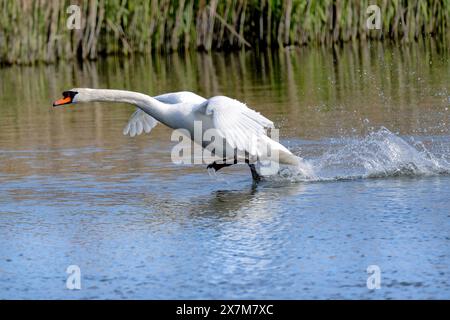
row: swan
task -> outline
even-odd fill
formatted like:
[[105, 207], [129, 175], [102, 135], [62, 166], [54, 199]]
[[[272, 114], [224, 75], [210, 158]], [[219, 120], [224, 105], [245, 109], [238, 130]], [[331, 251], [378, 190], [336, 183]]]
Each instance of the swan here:
[[[219, 159], [208, 164], [207, 168], [216, 171], [239, 162], [244, 162], [248, 164], [254, 181], [260, 181], [261, 175], [255, 166], [265, 159], [274, 160], [266, 156], [268, 148], [271, 155], [276, 154], [276, 162], [282, 165], [299, 166], [300, 158], [291, 153], [286, 147], [269, 137], [268, 130], [274, 129], [273, 122], [239, 101], [225, 96], [217, 96], [206, 99], [194, 93], [185, 91], [164, 94], [153, 97], [141, 93], [123, 90], [80, 88], [74, 88], [62, 93], [63, 97], [53, 103], [54, 107], [80, 103], [99, 102], [115, 102], [132, 104], [137, 107], [124, 129], [123, 134], [133, 136], [148, 133], [160, 122], [173, 129], [184, 129], [190, 134], [190, 138], [205, 149], [211, 150], [211, 140], [203, 138], [208, 129], [213, 129], [217, 136], [225, 142], [215, 146], [214, 154]], [[202, 133], [198, 139], [195, 134], [195, 124], [200, 122]], [[232, 152], [228, 152], [231, 148]]]

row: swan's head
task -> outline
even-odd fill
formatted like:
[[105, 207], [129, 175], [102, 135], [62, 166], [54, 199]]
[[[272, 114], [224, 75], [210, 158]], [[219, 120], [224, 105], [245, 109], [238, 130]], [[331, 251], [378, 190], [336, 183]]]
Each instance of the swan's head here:
[[75, 88], [62, 92], [63, 98], [60, 99], [53, 102], [53, 106], [60, 106], [75, 103], [84, 102], [88, 102], [93, 101], [95, 97], [94, 94], [93, 89], [85, 88]]

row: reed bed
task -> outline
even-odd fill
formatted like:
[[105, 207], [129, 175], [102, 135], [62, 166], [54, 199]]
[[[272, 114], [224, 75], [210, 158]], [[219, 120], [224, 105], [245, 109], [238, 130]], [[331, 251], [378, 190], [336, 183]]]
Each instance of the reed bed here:
[[[349, 41], [364, 41], [368, 39], [389, 40], [406, 43], [429, 37], [435, 38], [445, 46], [449, 40], [450, 0], [362, 0], [358, 1], [344, 0], [197, 0], [86, 0], [70, 1], [20, 0], [16, 1], [0, 0], [0, 64], [28, 64], [40, 61], [51, 63], [59, 59], [96, 59], [99, 55], [143, 53], [158, 51], [163, 52], [195, 49], [204, 51], [275, 47], [279, 48], [312, 44], [334, 44]], [[371, 4], [377, 4], [381, 9], [381, 30], [369, 30], [366, 26], [366, 9]], [[67, 28], [67, 9], [70, 4], [78, 4], [81, 10], [81, 28], [73, 30]]]

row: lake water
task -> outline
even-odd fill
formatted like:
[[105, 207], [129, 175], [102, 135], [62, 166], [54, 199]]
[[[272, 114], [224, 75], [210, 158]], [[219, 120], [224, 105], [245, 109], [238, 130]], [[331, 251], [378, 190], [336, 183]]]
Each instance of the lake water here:
[[[222, 54], [177, 54], [160, 57], [109, 58], [80, 65], [66, 61], [54, 66], [12, 67], [0, 69], [0, 298], [102, 299], [107, 298], [147, 299], [267, 299], [310, 299], [314, 298], [355, 299], [450, 298], [450, 54], [433, 44], [392, 47], [375, 43], [368, 46], [347, 45], [342, 48], [304, 48], [279, 52]], [[281, 142], [312, 165], [314, 177], [283, 175], [253, 185], [248, 167], [224, 168], [216, 176], [209, 176], [204, 165], [176, 165], [171, 162], [171, 130], [159, 124], [150, 134], [132, 138], [123, 136], [122, 129], [135, 108], [119, 104], [87, 104], [55, 109], [50, 103], [71, 87], [120, 88], [154, 95], [187, 89], [207, 97], [220, 94], [239, 99], [274, 121], [280, 129]], [[81, 271], [81, 290], [66, 289], [68, 265], [78, 265]], [[367, 278], [380, 275], [380, 289], [368, 289]], [[373, 275], [366, 271], [371, 264], [380, 270]]]

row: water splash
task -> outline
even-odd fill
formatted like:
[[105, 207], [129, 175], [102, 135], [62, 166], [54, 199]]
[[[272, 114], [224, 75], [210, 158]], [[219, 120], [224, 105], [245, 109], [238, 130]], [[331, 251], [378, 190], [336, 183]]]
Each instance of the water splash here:
[[[422, 142], [416, 141], [412, 138], [408, 141], [383, 127], [379, 130], [371, 132], [364, 138], [348, 138], [334, 139], [323, 154], [303, 161], [302, 165], [298, 168], [283, 168], [276, 179], [287, 179], [293, 181], [321, 181], [402, 176], [424, 176], [444, 174], [450, 174], [450, 157], [449, 148], [442, 144], [426, 145]], [[312, 168], [312, 172], [306, 174], [308, 168]]]

